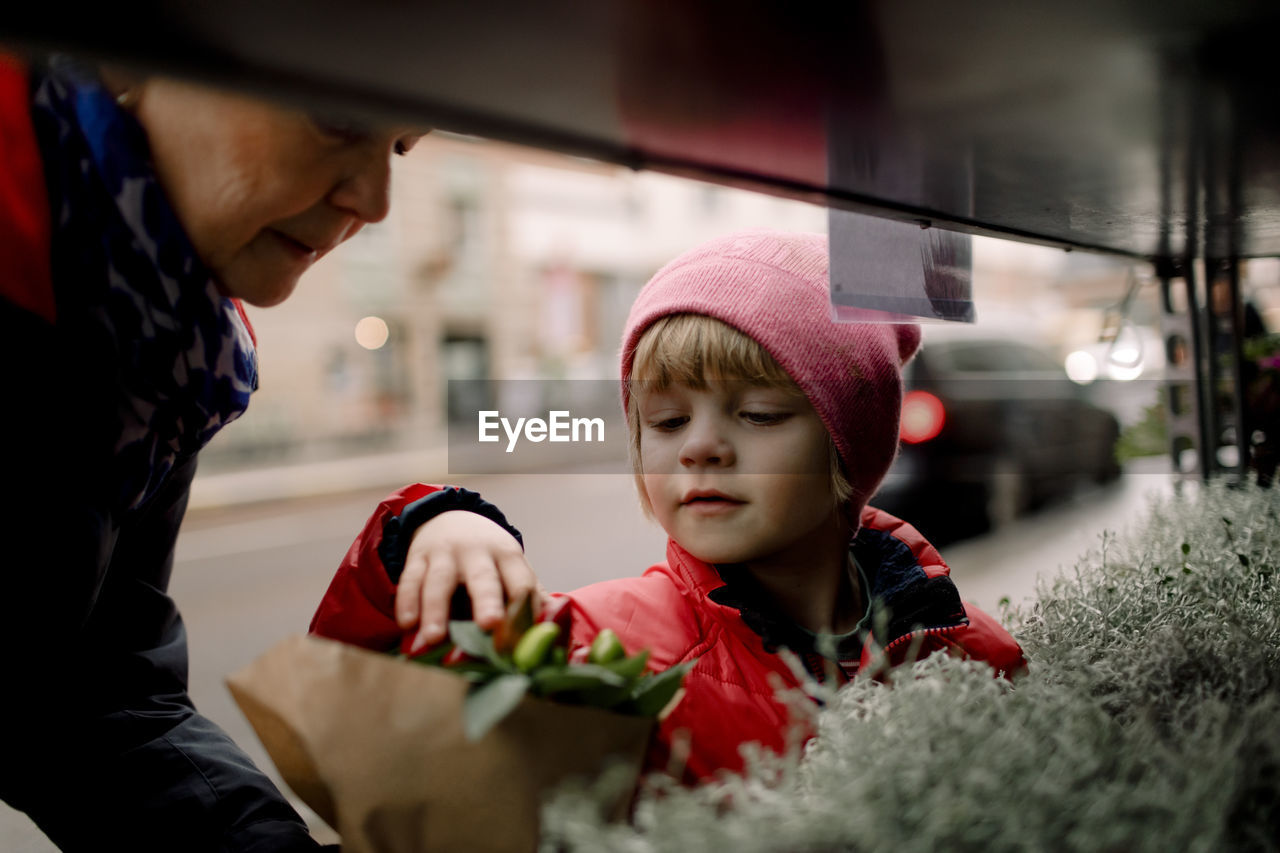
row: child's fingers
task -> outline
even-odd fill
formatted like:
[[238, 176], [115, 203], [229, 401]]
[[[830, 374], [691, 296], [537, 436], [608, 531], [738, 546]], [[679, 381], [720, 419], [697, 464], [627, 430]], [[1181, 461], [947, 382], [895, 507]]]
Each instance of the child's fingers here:
[[420, 626], [411, 648], [413, 652], [444, 639], [447, 633], [448, 612], [453, 593], [458, 583], [458, 571], [454, 560], [445, 552], [437, 552], [429, 562], [428, 570], [420, 588]]
[[536, 576], [522, 553], [498, 556], [498, 568], [508, 601], [515, 602], [532, 595], [533, 612], [538, 613], [540, 606], [540, 590]]
[[425, 556], [419, 553], [411, 552], [407, 557], [400, 579], [396, 586], [395, 613], [398, 626], [403, 630], [407, 630], [418, 624], [420, 613], [420, 595], [423, 579], [427, 571], [427, 562]]
[[497, 626], [505, 613], [503, 586], [500, 572], [493, 555], [485, 549], [468, 552], [463, 561], [462, 574], [471, 602], [473, 617], [478, 625], [485, 629], [491, 629]]

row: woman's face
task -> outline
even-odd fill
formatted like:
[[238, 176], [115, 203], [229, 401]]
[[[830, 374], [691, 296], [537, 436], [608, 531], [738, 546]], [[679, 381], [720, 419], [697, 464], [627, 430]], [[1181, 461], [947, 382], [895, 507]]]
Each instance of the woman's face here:
[[168, 78], [150, 78], [138, 87], [132, 109], [147, 133], [158, 178], [199, 257], [212, 270], [223, 293], [257, 306], [277, 305], [291, 294], [301, 274], [318, 259], [357, 232], [364, 224], [384, 219], [389, 209], [390, 155], [407, 151], [421, 134], [405, 128], [375, 130], [328, 124], [299, 110]]

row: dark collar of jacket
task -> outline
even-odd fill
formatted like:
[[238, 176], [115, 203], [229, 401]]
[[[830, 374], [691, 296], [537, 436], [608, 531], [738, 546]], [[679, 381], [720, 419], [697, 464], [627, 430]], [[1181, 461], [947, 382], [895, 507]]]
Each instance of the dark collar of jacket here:
[[[867, 596], [872, 610], [871, 627], [877, 643], [884, 647], [918, 630], [956, 627], [967, 624], [964, 607], [947, 567], [930, 544], [911, 527], [888, 514], [869, 508], [851, 545], [851, 553], [864, 570], [871, 588]], [[691, 585], [714, 603], [737, 610], [745, 624], [760, 638], [769, 652], [781, 647], [789, 648], [807, 661], [814, 657], [813, 637], [784, 614], [749, 574], [729, 567], [716, 567], [695, 558], [676, 543], [669, 542], [669, 564], [685, 576]], [[842, 659], [857, 659], [860, 649], [840, 649]]]

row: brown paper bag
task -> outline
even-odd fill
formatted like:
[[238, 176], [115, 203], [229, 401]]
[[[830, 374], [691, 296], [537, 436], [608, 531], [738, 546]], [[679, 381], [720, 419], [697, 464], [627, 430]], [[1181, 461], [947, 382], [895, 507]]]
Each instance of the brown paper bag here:
[[469, 684], [457, 675], [317, 637], [295, 635], [228, 679], [230, 689], [289, 786], [341, 835], [343, 853], [398, 853], [402, 851], [528, 851], [537, 847], [540, 799], [562, 780], [577, 775], [598, 773], [608, 760], [623, 760], [638, 774], [653, 721], [529, 698], [478, 742], [467, 742], [462, 730], [462, 704]]

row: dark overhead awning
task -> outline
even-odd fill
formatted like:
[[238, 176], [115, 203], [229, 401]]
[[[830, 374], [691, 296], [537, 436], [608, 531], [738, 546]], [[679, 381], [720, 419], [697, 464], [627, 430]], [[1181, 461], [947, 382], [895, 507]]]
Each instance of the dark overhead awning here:
[[1219, 0], [1043, 0], [1039, 2], [904, 0], [864, 3], [638, 0], [406, 2], [395, 0], [221, 0], [214, 2], [119, 2], [72, 9], [56, 3], [20, 3], [0, 21], [0, 40], [23, 49], [66, 48], [389, 117], [409, 118], [452, 130], [725, 182], [883, 215], [1056, 244], [1152, 258], [1280, 255], [1280, 69], [1272, 48], [1280, 23], [1280, 3]]

